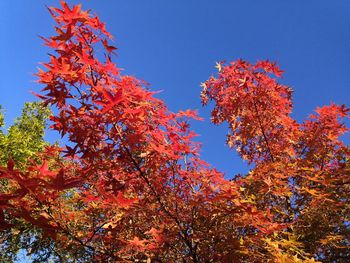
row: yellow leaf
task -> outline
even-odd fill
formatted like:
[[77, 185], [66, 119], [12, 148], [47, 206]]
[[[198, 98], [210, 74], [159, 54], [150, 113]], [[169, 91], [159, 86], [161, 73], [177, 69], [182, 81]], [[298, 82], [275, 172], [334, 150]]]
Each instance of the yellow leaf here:
[[93, 201], [89, 203], [90, 206], [95, 209], [95, 207], [96, 209], [98, 205], [94, 202]]
[[144, 152], [139, 155], [142, 159], [143, 158], [149, 155], [151, 153], [148, 151], [146, 152]]
[[217, 62], [215, 67], [217, 68], [220, 73], [222, 69], [222, 65], [221, 64]]
[[240, 242], [239, 240], [240, 245], [243, 245], [244, 243], [243, 237], [240, 237]]

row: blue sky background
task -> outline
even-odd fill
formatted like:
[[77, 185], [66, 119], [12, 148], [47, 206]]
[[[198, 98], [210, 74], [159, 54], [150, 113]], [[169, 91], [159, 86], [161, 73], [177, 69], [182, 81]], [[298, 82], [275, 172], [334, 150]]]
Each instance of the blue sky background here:
[[[197, 109], [205, 121], [193, 123], [193, 129], [201, 136], [197, 139], [203, 143], [202, 157], [229, 176], [246, 171], [246, 167], [237, 156], [224, 145], [226, 131], [226, 127], [216, 127], [210, 124], [209, 108], [202, 108], [199, 100], [200, 84], [216, 71], [215, 61], [243, 59], [253, 62], [262, 59], [269, 59], [277, 62], [285, 72], [282, 82], [294, 88], [294, 109], [293, 116], [300, 122], [319, 105], [323, 105], [333, 102], [350, 106], [350, 1], [346, 0], [254, 0], [196, 0], [138, 0], [101, 0], [71, 1], [67, 0], [68, 4], [82, 2], [84, 9], [91, 9], [107, 24], [107, 28], [115, 38], [115, 45], [119, 48], [115, 60], [118, 66], [124, 68], [124, 72], [145, 80], [150, 83], [153, 90], [164, 90], [159, 96], [164, 99], [170, 109], [175, 111], [188, 108]], [[38, 91], [40, 87], [35, 83], [34, 74], [41, 61], [47, 61], [47, 49], [37, 35], [48, 36], [52, 35], [54, 22], [44, 6], [59, 6], [59, 1], [37, 0], [33, 1], [17, 0], [2, 0], [0, 4], [0, 95], [0, 103], [6, 110], [6, 123], [11, 124], [14, 118], [19, 115], [24, 102], [35, 100], [29, 91]], [[58, 139], [57, 135], [49, 132], [47, 138], [51, 141]], [[345, 135], [344, 139], [349, 144], [350, 136]]]

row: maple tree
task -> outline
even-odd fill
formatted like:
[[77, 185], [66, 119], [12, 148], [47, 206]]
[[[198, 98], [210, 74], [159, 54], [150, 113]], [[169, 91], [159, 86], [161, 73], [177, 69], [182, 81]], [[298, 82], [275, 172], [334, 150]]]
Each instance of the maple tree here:
[[348, 129], [342, 120], [349, 116], [346, 106], [331, 105], [320, 108], [303, 123], [297, 123], [290, 115], [292, 110], [291, 89], [277, 82], [283, 72], [273, 63], [264, 60], [253, 64], [240, 60], [228, 64], [217, 63], [218, 74], [204, 82], [201, 97], [204, 105], [213, 102], [212, 120], [214, 124], [229, 123], [228, 146], [237, 150], [242, 158], [248, 160], [252, 167], [249, 173], [229, 179], [199, 158], [200, 145], [193, 140], [194, 134], [187, 123], [190, 118], [198, 119], [196, 112], [189, 110], [176, 113], [169, 111], [164, 103], [155, 97], [148, 84], [133, 77], [121, 74], [120, 70], [111, 60], [116, 48], [110, 44], [111, 36], [99, 18], [81, 9], [80, 5], [69, 7], [64, 1], [61, 8], [48, 8], [57, 25], [55, 36], [42, 39], [54, 52], [36, 75], [44, 87], [38, 96], [44, 104], [54, 108], [50, 128], [57, 131], [69, 141], [64, 147], [49, 145], [27, 160], [24, 167], [12, 158], [0, 170], [0, 179], [7, 184], [0, 189], [0, 223], [4, 231], [18, 230], [22, 221], [39, 233], [49, 257], [58, 262], [258, 262], [345, 262], [350, 255], [349, 224], [349, 148], [339, 139]]

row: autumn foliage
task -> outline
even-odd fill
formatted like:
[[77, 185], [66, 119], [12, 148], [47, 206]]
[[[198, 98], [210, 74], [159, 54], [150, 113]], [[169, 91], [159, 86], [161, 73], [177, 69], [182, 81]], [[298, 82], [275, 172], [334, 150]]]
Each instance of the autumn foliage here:
[[203, 83], [201, 98], [204, 105], [213, 102], [212, 120], [214, 124], [229, 123], [227, 145], [238, 151], [239, 155], [250, 163], [252, 168], [248, 174], [237, 176], [230, 180], [199, 158], [200, 145], [193, 140], [195, 134], [190, 130], [188, 119], [197, 117], [196, 112], [189, 110], [176, 113], [169, 111], [162, 101], [156, 98], [147, 84], [131, 76], [123, 75], [111, 59], [116, 48], [111, 45], [111, 36], [100, 19], [77, 6], [70, 7], [62, 1], [62, 8], [48, 8], [57, 25], [56, 35], [42, 39], [51, 50], [49, 58], [37, 75], [43, 88], [39, 95], [44, 104], [53, 108], [51, 129], [58, 131], [68, 142], [66, 146], [51, 145], [38, 152], [36, 158], [29, 158], [26, 165], [20, 167], [10, 158], [6, 166], [0, 168], [0, 225], [2, 229], [20, 235], [29, 229], [35, 229], [38, 236], [50, 244], [47, 249], [48, 258], [61, 262], [345, 262], [350, 256], [350, 203], [350, 149], [339, 139], [348, 129], [342, 120], [349, 117], [349, 109], [334, 104], [320, 108], [303, 123], [298, 123], [291, 117], [292, 105], [292, 89], [277, 82], [283, 72], [273, 63], [264, 60], [253, 64], [240, 60], [228, 64], [217, 63], [218, 73]]

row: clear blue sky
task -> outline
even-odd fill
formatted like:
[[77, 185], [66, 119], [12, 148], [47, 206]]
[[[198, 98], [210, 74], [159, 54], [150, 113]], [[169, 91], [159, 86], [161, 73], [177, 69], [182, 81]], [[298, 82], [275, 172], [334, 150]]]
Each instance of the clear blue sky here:
[[[172, 110], [191, 108], [198, 109], [205, 121], [193, 123], [193, 129], [201, 136], [197, 139], [203, 143], [202, 157], [229, 176], [247, 169], [224, 144], [226, 129], [215, 127], [209, 122], [209, 109], [202, 109], [199, 98], [200, 84], [215, 72], [214, 63], [224, 59], [228, 61], [240, 58], [254, 62], [261, 59], [269, 59], [277, 62], [286, 72], [282, 82], [289, 85], [295, 90], [294, 99], [295, 109], [292, 116], [301, 121], [319, 105], [324, 105], [330, 102], [350, 104], [350, 0], [239, 0], [138, 0], [83, 0], [83, 9], [91, 9], [107, 24], [107, 28], [115, 37], [115, 44], [119, 49], [115, 61], [119, 67], [125, 68], [125, 73], [134, 75], [149, 82], [154, 90], [164, 90], [160, 95]], [[59, 1], [37, 0], [33, 1], [19, 0], [2, 0], [0, 4], [0, 24], [1, 30], [0, 53], [0, 103], [6, 110], [6, 120], [9, 125], [18, 114], [24, 102], [35, 100], [28, 90], [40, 90], [33, 76], [40, 61], [46, 61], [48, 51], [42, 44], [37, 35], [48, 36], [52, 34], [54, 23], [44, 5], [59, 5]], [[55, 135], [49, 133], [48, 140], [55, 140]], [[350, 139], [348, 134], [344, 139], [349, 143]], [[68, 1], [68, 3], [78, 3], [79, 1]]]

